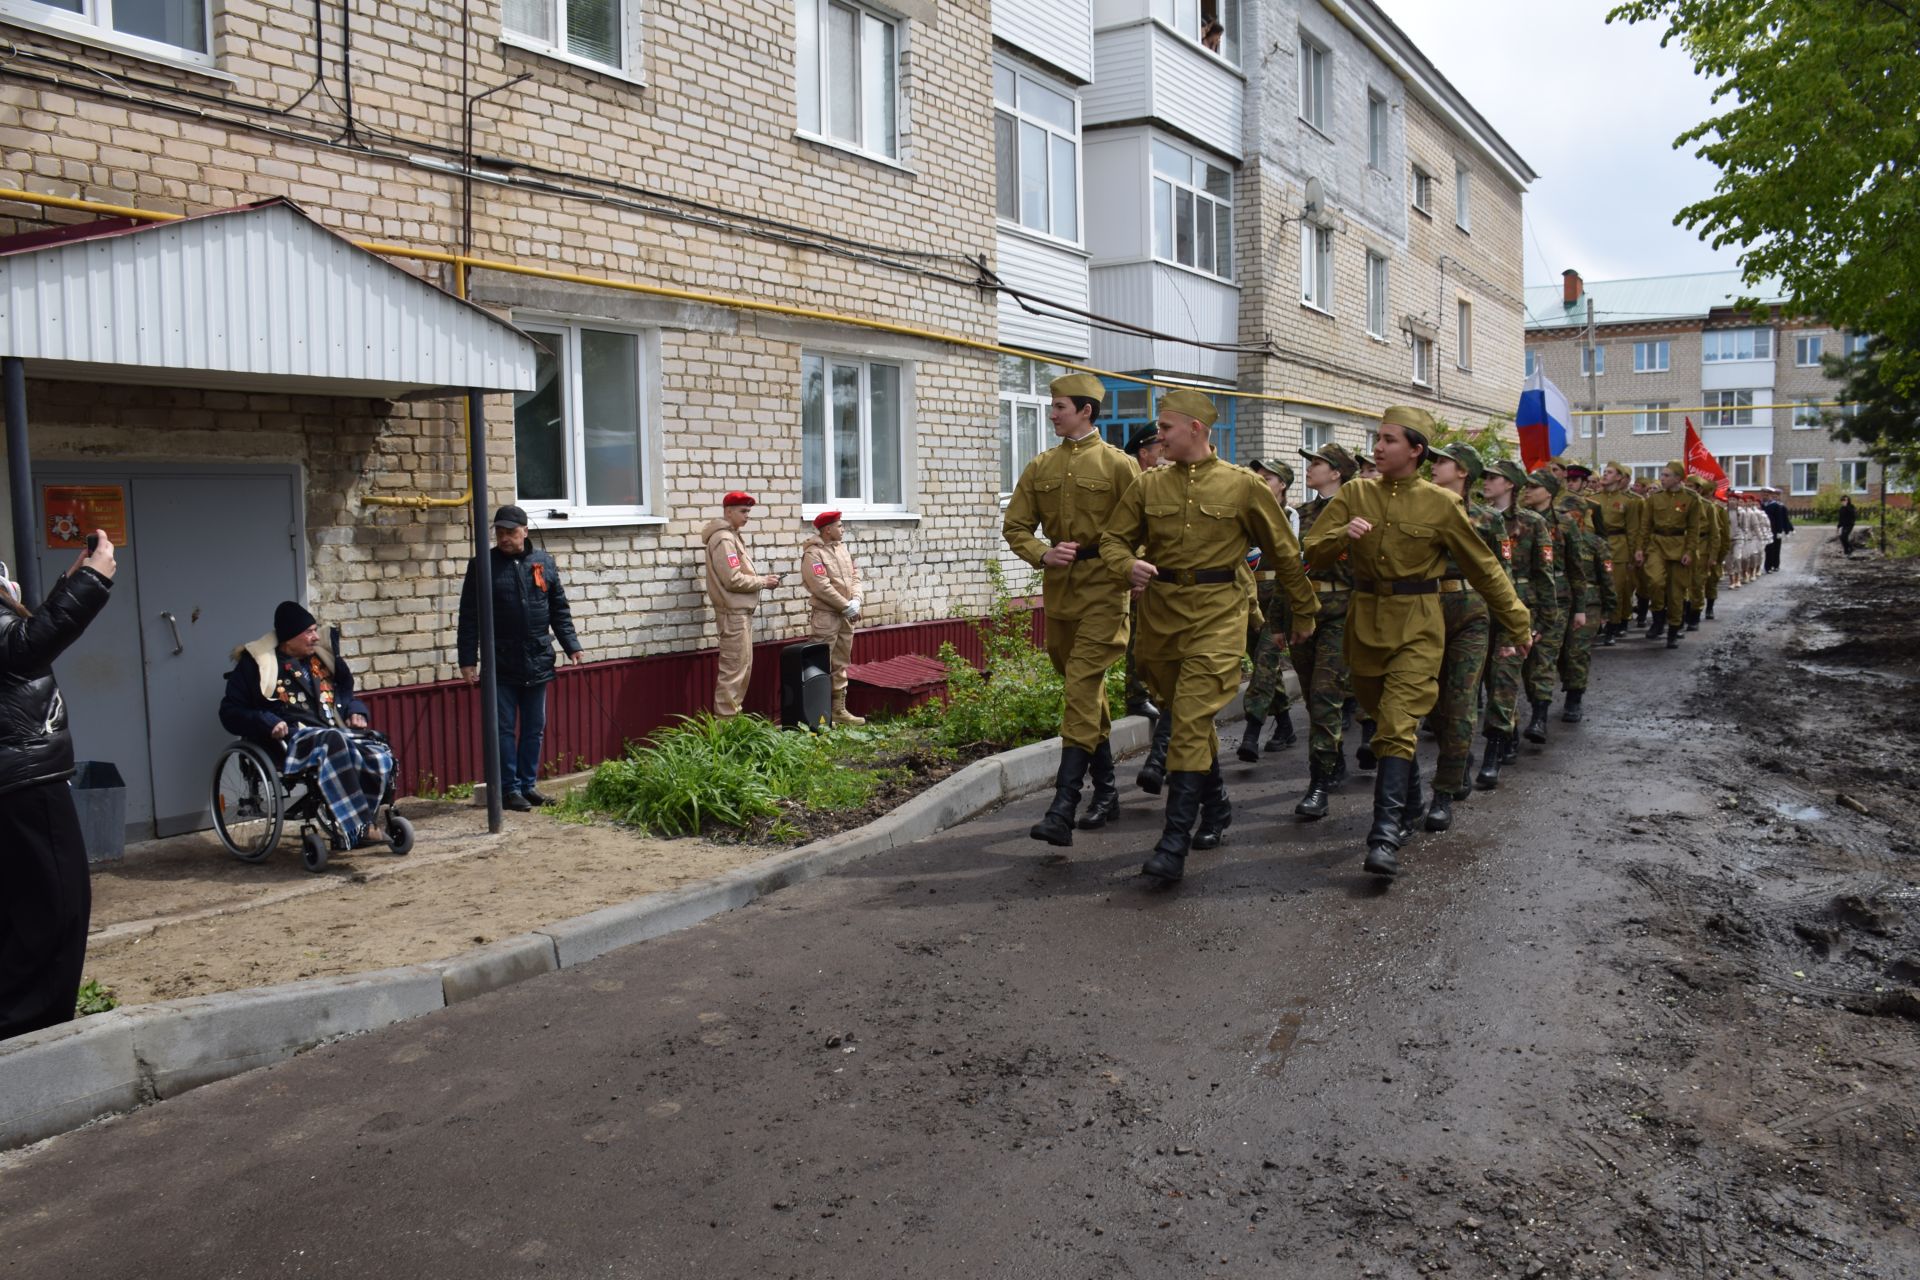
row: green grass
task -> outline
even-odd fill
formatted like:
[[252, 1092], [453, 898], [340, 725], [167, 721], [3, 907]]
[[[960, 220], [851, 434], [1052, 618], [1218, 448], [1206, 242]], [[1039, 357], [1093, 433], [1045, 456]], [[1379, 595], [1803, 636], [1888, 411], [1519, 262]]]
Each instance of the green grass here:
[[119, 1003], [115, 994], [110, 988], [104, 986], [96, 979], [89, 978], [78, 989], [76, 1004], [76, 1016], [84, 1016], [106, 1012], [118, 1007]]

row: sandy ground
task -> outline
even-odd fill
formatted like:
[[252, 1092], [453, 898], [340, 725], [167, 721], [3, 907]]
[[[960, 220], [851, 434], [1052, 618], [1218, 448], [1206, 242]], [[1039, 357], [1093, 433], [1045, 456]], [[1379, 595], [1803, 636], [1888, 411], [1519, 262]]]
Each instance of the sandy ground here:
[[244, 864], [229, 856], [210, 833], [153, 843], [94, 873], [93, 932], [85, 973], [108, 986], [125, 1005], [428, 961], [585, 912], [701, 880], [770, 855], [770, 847], [694, 840], [652, 841], [611, 825], [565, 825], [540, 814], [507, 814], [501, 835], [487, 835], [484, 812], [464, 803], [402, 802], [418, 829], [415, 850], [404, 859], [377, 848], [336, 858], [320, 876], [305, 872], [291, 836], [261, 865]]

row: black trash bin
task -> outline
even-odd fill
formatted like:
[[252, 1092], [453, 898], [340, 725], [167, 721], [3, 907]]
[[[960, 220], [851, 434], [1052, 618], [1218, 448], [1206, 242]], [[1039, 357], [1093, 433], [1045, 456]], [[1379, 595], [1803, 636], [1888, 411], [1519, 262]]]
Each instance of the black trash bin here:
[[83, 761], [78, 763], [70, 784], [89, 864], [118, 860], [124, 856], [126, 823], [126, 790], [123, 778], [112, 762]]
[[814, 729], [830, 723], [832, 710], [831, 699], [830, 646], [825, 642], [803, 641], [786, 645], [781, 653], [780, 713], [782, 723], [785, 727]]

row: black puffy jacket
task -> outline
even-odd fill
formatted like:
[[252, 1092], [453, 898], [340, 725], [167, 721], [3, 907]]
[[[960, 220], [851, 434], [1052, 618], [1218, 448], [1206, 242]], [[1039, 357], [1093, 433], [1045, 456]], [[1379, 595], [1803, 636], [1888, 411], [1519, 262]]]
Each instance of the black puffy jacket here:
[[[495, 642], [495, 678], [502, 684], [529, 685], [552, 681], [555, 671], [552, 635], [569, 655], [581, 651], [556, 563], [547, 551], [530, 547], [519, 556], [506, 555], [496, 547], [488, 550], [494, 600]], [[474, 562], [469, 561], [460, 601], [457, 632], [458, 664], [464, 668], [479, 664], [479, 625]]]
[[0, 607], [0, 795], [37, 784], [66, 780], [74, 773], [74, 755], [65, 706], [51, 670], [52, 663], [79, 638], [108, 601], [112, 581], [84, 566], [57, 581], [38, 610], [26, 619]]

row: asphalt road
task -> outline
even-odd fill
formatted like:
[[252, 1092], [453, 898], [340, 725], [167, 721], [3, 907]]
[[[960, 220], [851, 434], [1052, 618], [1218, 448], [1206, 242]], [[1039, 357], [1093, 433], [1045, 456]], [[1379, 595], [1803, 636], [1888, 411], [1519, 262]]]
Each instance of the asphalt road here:
[[[1648, 1247], [1607, 1226], [1609, 1190], [1583, 1191], [1582, 1115], [1609, 1086], [1632, 999], [1596, 953], [1623, 900], [1612, 860], [1633, 847], [1629, 815], [1711, 807], [1659, 764], [1687, 732], [1670, 714], [1717, 638], [1780, 617], [1809, 547], [1792, 550], [1788, 572], [1722, 599], [1721, 619], [1674, 654], [1636, 640], [1597, 653], [1586, 724], [1561, 725], [1491, 792], [1459, 806], [1455, 831], [1415, 841], [1391, 890], [1359, 872], [1369, 775], [1344, 786], [1328, 821], [1302, 825], [1290, 813], [1304, 782], [1304, 747], [1227, 770], [1236, 814], [1227, 847], [1191, 858], [1185, 883], [1160, 892], [1135, 874], [1158, 829], [1158, 805], [1128, 787], [1118, 827], [1080, 837], [1063, 867], [1025, 836], [1043, 797], [665, 938], [59, 1138], [0, 1167], [0, 1274], [57, 1277], [458, 1276], [462, 1277], [1412, 1275], [1447, 1257], [1466, 1274], [1619, 1274]], [[1527, 1234], [1552, 1198], [1556, 1227]]]

